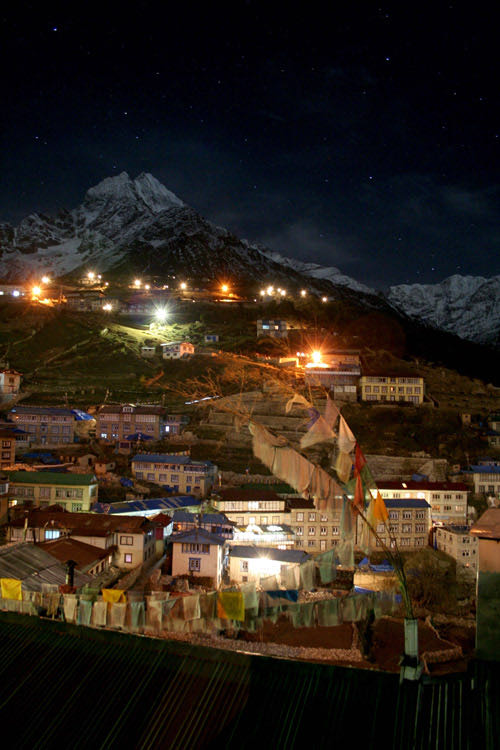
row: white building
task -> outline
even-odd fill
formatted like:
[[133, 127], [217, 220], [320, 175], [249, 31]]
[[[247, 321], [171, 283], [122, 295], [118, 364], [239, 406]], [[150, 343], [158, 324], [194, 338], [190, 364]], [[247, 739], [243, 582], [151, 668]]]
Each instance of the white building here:
[[232, 546], [229, 550], [229, 574], [231, 583], [259, 582], [262, 577], [277, 576], [277, 582], [281, 583], [281, 575], [287, 568], [293, 568], [295, 571], [297, 587], [299, 583], [299, 565], [311, 557], [302, 550], [283, 550], [270, 547], [243, 546]]
[[168, 342], [161, 344], [162, 354], [163, 359], [177, 359], [186, 358], [194, 354], [195, 349], [194, 345], [189, 342]]
[[453, 482], [438, 482], [409, 480], [407, 481], [379, 481], [378, 486], [383, 499], [406, 499], [410, 498], [425, 500], [431, 507], [431, 519], [433, 525], [443, 525], [447, 524], [464, 525], [467, 519], [467, 501], [470, 490], [466, 484]]
[[173, 577], [185, 575], [212, 579], [215, 588], [219, 587], [222, 575], [223, 554], [225, 539], [209, 532], [204, 529], [189, 530], [172, 536], [172, 573]]
[[471, 535], [469, 527], [465, 526], [454, 526], [450, 525], [436, 528], [436, 547], [456, 560], [457, 564], [470, 569], [476, 573], [478, 564], [478, 540], [476, 536]]
[[474, 465], [470, 467], [470, 471], [473, 481], [475, 494], [479, 494], [500, 499], [500, 465], [496, 465], [495, 463], [487, 464]]
[[139, 480], [145, 480], [161, 485], [166, 489], [178, 493], [194, 494], [204, 496], [209, 493], [217, 478], [217, 466], [208, 460], [194, 460], [185, 455], [153, 454], [138, 454], [132, 458], [131, 464], [133, 475]]

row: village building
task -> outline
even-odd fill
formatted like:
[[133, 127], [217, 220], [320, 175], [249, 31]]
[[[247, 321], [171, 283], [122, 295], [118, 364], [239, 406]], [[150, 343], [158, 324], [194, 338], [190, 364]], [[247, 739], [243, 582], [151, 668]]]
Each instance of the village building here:
[[220, 338], [219, 334], [216, 334], [213, 333], [209, 334], [205, 334], [204, 337], [204, 342], [207, 343], [218, 343], [220, 339]]
[[295, 547], [306, 551], [311, 554], [319, 553], [336, 546], [340, 540], [340, 513], [325, 510], [320, 511], [316, 508], [312, 499], [294, 498], [287, 498], [286, 504], [289, 511], [289, 523], [295, 536]]
[[5, 522], [7, 518], [8, 512], [8, 497], [9, 483], [8, 476], [0, 473], [0, 524]]
[[0, 402], [5, 401], [11, 401], [16, 398], [19, 393], [22, 374], [13, 369], [9, 368], [0, 370]]
[[172, 533], [175, 534], [200, 528], [225, 539], [232, 539], [235, 524], [228, 519], [223, 513], [215, 513], [209, 512], [196, 514], [188, 511], [179, 509], [173, 512], [172, 521]]
[[100, 407], [96, 415], [96, 435], [98, 439], [107, 442], [111, 442], [132, 440], [138, 436], [144, 436], [144, 439], [159, 440], [171, 431], [166, 430], [167, 422], [167, 408], [157, 405], [149, 405], [119, 404], [117, 405], [104, 405]]
[[500, 413], [493, 413], [488, 416], [487, 423], [489, 428], [486, 434], [489, 446], [496, 448], [500, 448]]
[[286, 320], [278, 319], [259, 319], [257, 322], [257, 338], [261, 337], [282, 338], [288, 338], [288, 326]]
[[162, 359], [184, 359], [194, 354], [195, 348], [192, 343], [183, 341], [177, 341], [175, 342], [168, 342], [160, 344], [162, 352]]
[[112, 556], [112, 564], [125, 570], [134, 568], [146, 562], [156, 554], [155, 525], [144, 517], [130, 517], [103, 515], [99, 514], [66, 512], [59, 505], [50, 508], [29, 510], [18, 509], [14, 516], [5, 526], [7, 542], [32, 541], [37, 544], [66, 537], [106, 551]]
[[222, 577], [223, 554], [225, 539], [209, 532], [202, 528], [198, 528], [176, 534], [171, 537], [172, 549], [172, 576], [189, 576], [210, 579], [212, 587], [219, 588]]
[[154, 358], [156, 355], [156, 346], [141, 346], [141, 356], [145, 358]]
[[[29, 541], [20, 540], [21, 543], [0, 547], [0, 578], [14, 578], [22, 582], [22, 592], [40, 592], [47, 588], [52, 591], [65, 584], [67, 580], [67, 566], [38, 544], [34, 544]], [[86, 585], [91, 585], [92, 579], [90, 575], [77, 569], [74, 574], [74, 585], [77, 590]], [[22, 606], [22, 601], [14, 603]]]
[[[390, 548], [396, 546], [402, 550], [418, 549], [428, 546], [429, 536], [431, 525], [431, 506], [425, 499], [414, 499], [410, 498], [398, 499], [385, 499], [385, 503], [388, 513], [388, 523], [378, 523], [376, 530], [379, 538], [375, 538], [375, 548], [381, 548], [385, 545]], [[357, 540], [361, 538], [363, 520], [358, 517], [357, 524]]]
[[112, 563], [113, 555], [113, 551], [96, 546], [87, 544], [68, 537], [63, 536], [57, 539], [40, 544], [40, 548], [47, 552], [59, 561], [65, 565], [69, 560], [75, 563], [75, 569], [84, 574], [92, 576], [96, 576], [108, 570]]
[[0, 428], [0, 470], [14, 466], [15, 462], [16, 440], [15, 434], [10, 430], [4, 430]]
[[310, 363], [305, 367], [304, 376], [305, 384], [314, 387], [321, 387], [329, 390], [334, 399], [338, 401], [357, 401], [357, 388], [361, 373], [359, 364], [332, 362], [327, 357], [325, 360], [317, 363]]
[[409, 403], [415, 405], [421, 405], [424, 400], [425, 385], [422, 377], [411, 374], [402, 375], [398, 374], [391, 375], [365, 374], [360, 377], [359, 384], [359, 396], [361, 401], [379, 402], [388, 403]]
[[289, 518], [290, 514], [286, 506], [286, 500], [271, 489], [263, 489], [219, 488], [213, 492], [211, 500], [212, 504], [240, 528], [256, 525], [262, 527], [270, 525], [278, 525], [289, 524]]
[[458, 482], [433, 482], [423, 479], [418, 481], [414, 480], [400, 481], [379, 481], [378, 486], [383, 500], [416, 499], [423, 499], [431, 506], [431, 521], [433, 525], [444, 525], [448, 524], [465, 525], [467, 520], [468, 510], [467, 502], [470, 489], [466, 484]]
[[45, 471], [14, 471], [9, 473], [9, 508], [18, 505], [26, 505], [43, 508], [56, 503], [71, 512], [89, 511], [98, 498], [98, 483], [95, 474], [82, 474]]
[[495, 462], [476, 465], [472, 465], [467, 473], [472, 479], [475, 494], [481, 495], [492, 498], [496, 503], [500, 498], [500, 466]]
[[299, 581], [298, 574], [300, 565], [311, 557], [306, 552], [299, 550], [283, 550], [274, 548], [258, 547], [247, 545], [237, 545], [229, 547], [228, 568], [230, 583], [239, 584], [249, 582], [259, 582], [261, 578], [267, 578], [274, 575], [279, 585], [281, 581], [281, 576], [285, 574], [285, 570], [292, 568], [296, 575], [297, 588]]
[[478, 556], [476, 639], [476, 651], [479, 658], [500, 661], [500, 630], [498, 626], [498, 613], [500, 609], [500, 508], [491, 508], [486, 511], [470, 529], [471, 535], [477, 538], [479, 547]]
[[228, 542], [231, 544], [240, 545], [250, 545], [270, 547], [275, 547], [279, 549], [293, 549], [296, 545], [296, 539], [294, 531], [291, 526], [284, 524], [270, 524], [266, 525], [248, 524], [247, 526], [239, 527], [235, 527], [232, 541]]
[[135, 455], [131, 461], [132, 474], [139, 480], [146, 480], [160, 485], [166, 489], [173, 492], [199, 495], [205, 497], [211, 490], [217, 480], [217, 466], [210, 461], [204, 460], [195, 460], [185, 455], [155, 454], [144, 453]]
[[9, 411], [9, 416], [17, 428], [27, 433], [29, 446], [59, 446], [78, 442], [80, 437], [86, 437], [89, 429], [94, 423], [94, 418], [85, 412], [79, 410], [60, 407], [30, 406], [25, 405], [17, 405]]
[[478, 540], [476, 536], [470, 534], [470, 527], [466, 526], [458, 526], [449, 525], [436, 528], [435, 533], [435, 544], [437, 549], [443, 551], [455, 560], [458, 565], [469, 569], [475, 573], [478, 566]]

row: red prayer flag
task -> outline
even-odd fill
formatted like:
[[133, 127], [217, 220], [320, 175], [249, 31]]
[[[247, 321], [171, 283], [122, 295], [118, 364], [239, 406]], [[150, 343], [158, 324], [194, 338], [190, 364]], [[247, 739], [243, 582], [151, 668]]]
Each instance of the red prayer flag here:
[[365, 458], [360, 448], [358, 443], [356, 443], [355, 452], [355, 475], [358, 476], [363, 468], [367, 463]]
[[355, 510], [362, 511], [364, 510], [364, 491], [362, 482], [360, 474], [358, 473], [356, 480], [355, 492], [353, 504]]

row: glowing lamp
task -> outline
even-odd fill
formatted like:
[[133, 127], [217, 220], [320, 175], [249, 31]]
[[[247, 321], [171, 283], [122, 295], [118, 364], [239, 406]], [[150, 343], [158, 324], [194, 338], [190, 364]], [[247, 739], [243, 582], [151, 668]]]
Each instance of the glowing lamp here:
[[328, 298], [325, 296], [322, 297], [322, 302], [325, 303], [328, 301]]
[[87, 274], [88, 279], [92, 281], [93, 280], [95, 279], [95, 273], [91, 271]]
[[50, 283], [51, 281], [50, 277], [46, 275], [45, 274], [42, 278], [42, 283], [46, 285]]
[[181, 282], [180, 286], [181, 290], [185, 290], [187, 288], [187, 284], [185, 282]]
[[32, 293], [34, 297], [39, 297], [41, 293], [41, 288], [38, 286], [34, 286], [32, 289]]
[[134, 285], [137, 289], [138, 288], [140, 287], [142, 283], [140, 279], [135, 279], [134, 281]]
[[227, 293], [229, 289], [229, 288], [227, 284], [223, 284], [221, 288], [221, 289], [223, 293]]
[[107, 303], [103, 305], [103, 310], [106, 311], [111, 311], [112, 309], [112, 305], [109, 303]]
[[307, 293], [306, 290], [302, 289], [300, 293], [301, 296], [304, 297], [305, 297]]
[[321, 361], [321, 352], [317, 350], [315, 350], [314, 352], [313, 350], [311, 357], [312, 357], [312, 361], [316, 364], [319, 364]]
[[167, 311], [163, 308], [159, 308], [155, 310], [155, 317], [158, 322], [163, 322], [166, 320], [167, 316]]

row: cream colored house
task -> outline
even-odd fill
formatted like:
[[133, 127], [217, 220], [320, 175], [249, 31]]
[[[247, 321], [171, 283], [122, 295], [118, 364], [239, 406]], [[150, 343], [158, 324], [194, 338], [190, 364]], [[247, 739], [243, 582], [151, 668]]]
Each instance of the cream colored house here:
[[204, 529], [200, 528], [176, 534], [171, 536], [172, 548], [172, 573], [173, 577], [185, 575], [212, 579], [215, 588], [219, 587], [222, 576], [223, 552], [225, 543], [225, 539], [209, 532]]
[[4, 369], [0, 371], [0, 401], [12, 401], [18, 394], [20, 389], [20, 385], [22, 374], [13, 369]]
[[450, 556], [457, 562], [457, 564], [476, 572], [478, 567], [478, 540], [476, 536], [470, 534], [470, 529], [466, 526], [450, 526], [437, 527], [436, 532], [436, 547]]
[[46, 471], [15, 471], [9, 473], [9, 506], [18, 505], [28, 503], [32, 506], [45, 507], [55, 504], [61, 505], [64, 509], [72, 512], [89, 511], [91, 507], [98, 500], [98, 484], [96, 476], [92, 474], [63, 473]]
[[327, 511], [320, 511], [315, 508], [313, 501], [299, 498], [287, 499], [287, 504], [290, 510], [288, 522], [295, 534], [295, 548], [313, 554], [323, 552], [336, 546], [340, 540], [340, 514]]
[[359, 390], [360, 400], [365, 401], [388, 402], [405, 402], [419, 405], [423, 403], [425, 386], [423, 377], [411, 375], [362, 375], [359, 381]]
[[162, 358], [165, 359], [179, 359], [186, 358], [194, 354], [195, 349], [194, 345], [189, 342], [181, 342], [169, 342], [161, 344]]
[[134, 456], [131, 461], [133, 475], [139, 480], [145, 480], [161, 485], [167, 490], [179, 493], [194, 494], [198, 496], [206, 496], [210, 491], [215, 483], [217, 476], [217, 466], [207, 460], [195, 460], [186, 455], [154, 454], [145, 453]]
[[384, 500], [415, 499], [425, 500], [431, 506], [431, 519], [433, 525], [444, 525], [448, 524], [459, 525], [465, 525], [467, 517], [467, 501], [470, 489], [466, 484], [455, 482], [437, 482], [409, 480], [405, 481], [379, 481], [378, 484], [381, 495]]
[[[375, 540], [375, 547], [383, 548], [384, 544], [390, 547], [395, 546], [393, 540], [402, 551], [422, 548], [428, 546], [428, 538], [431, 525], [431, 509], [429, 503], [422, 499], [386, 499], [385, 503], [389, 517], [387, 523], [379, 523], [377, 527], [378, 539]], [[362, 520], [358, 518], [357, 527], [357, 538], [360, 538]]]

